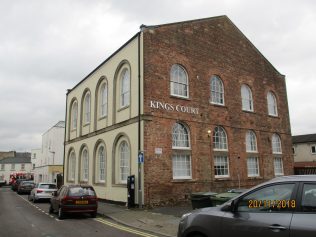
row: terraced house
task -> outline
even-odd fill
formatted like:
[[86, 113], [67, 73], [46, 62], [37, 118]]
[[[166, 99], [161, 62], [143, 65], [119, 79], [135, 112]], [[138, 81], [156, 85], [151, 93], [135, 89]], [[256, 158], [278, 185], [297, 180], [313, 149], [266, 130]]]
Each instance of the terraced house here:
[[222, 191], [229, 188], [248, 187], [279, 175], [293, 174], [293, 158], [291, 150], [291, 136], [285, 79], [273, 66], [226, 16], [208, 18], [154, 26], [141, 26], [140, 31], [67, 93], [67, 113], [65, 151], [65, 183], [88, 183], [94, 186], [99, 198], [114, 201], [127, 202], [127, 179], [129, 175], [136, 175], [136, 203], [148, 205], [161, 205], [186, 200], [193, 191]]

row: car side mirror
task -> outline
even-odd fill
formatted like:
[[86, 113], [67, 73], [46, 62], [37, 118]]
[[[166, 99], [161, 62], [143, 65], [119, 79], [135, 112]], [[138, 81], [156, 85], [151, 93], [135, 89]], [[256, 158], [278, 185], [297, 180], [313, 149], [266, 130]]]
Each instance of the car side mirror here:
[[230, 212], [235, 212], [237, 209], [237, 200], [235, 200], [237, 199], [233, 200], [230, 202], [224, 205], [221, 210], [223, 211]]

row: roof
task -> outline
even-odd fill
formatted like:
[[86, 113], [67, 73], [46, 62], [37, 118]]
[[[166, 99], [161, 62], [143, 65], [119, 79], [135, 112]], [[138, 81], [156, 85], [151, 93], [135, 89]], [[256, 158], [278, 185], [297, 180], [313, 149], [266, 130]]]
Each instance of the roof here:
[[31, 157], [11, 157], [9, 158], [5, 158], [1, 160], [0, 159], [0, 164], [16, 164], [27, 163], [31, 163]]
[[316, 134], [309, 134], [305, 135], [302, 135], [292, 136], [292, 143], [294, 144], [303, 143], [316, 142]]
[[53, 126], [55, 127], [60, 127], [65, 128], [65, 121], [60, 121], [55, 125]]

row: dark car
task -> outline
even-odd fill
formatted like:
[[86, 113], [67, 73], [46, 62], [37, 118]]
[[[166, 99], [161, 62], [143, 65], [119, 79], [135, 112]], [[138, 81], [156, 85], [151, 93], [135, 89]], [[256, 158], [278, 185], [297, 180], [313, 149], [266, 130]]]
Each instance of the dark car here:
[[67, 213], [89, 213], [92, 217], [96, 217], [97, 213], [98, 204], [97, 197], [95, 191], [93, 187], [89, 185], [64, 185], [56, 192], [54, 192], [52, 197], [50, 200], [50, 204], [49, 213], [58, 212], [58, 218], [63, 219]]
[[11, 188], [13, 191], [17, 191], [19, 184], [23, 181], [29, 181], [26, 179], [17, 179], [11, 184]]
[[279, 177], [259, 185], [223, 204], [217, 207], [203, 208], [183, 215], [180, 221], [178, 232], [178, 237], [224, 237], [228, 236], [259, 237], [275, 236], [282, 237], [311, 237], [316, 235], [316, 175], [297, 176], [287, 176]]
[[29, 181], [21, 181], [18, 186], [17, 189], [17, 193], [20, 194], [30, 194], [31, 190], [34, 188], [35, 184], [32, 180], [27, 180]]

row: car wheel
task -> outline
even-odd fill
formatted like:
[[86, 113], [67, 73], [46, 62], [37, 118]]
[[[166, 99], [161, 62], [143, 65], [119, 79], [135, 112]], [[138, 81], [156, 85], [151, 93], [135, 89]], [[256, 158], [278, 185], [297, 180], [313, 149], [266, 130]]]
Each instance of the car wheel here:
[[32, 199], [33, 203], [36, 203], [36, 200], [34, 196]]
[[97, 212], [94, 212], [90, 214], [92, 218], [96, 218], [97, 214]]
[[51, 214], [55, 211], [54, 210], [52, 206], [52, 204], [50, 204], [49, 211], [50, 215]]
[[58, 219], [60, 219], [60, 220], [64, 218], [64, 214], [61, 207], [59, 207], [58, 212]]

